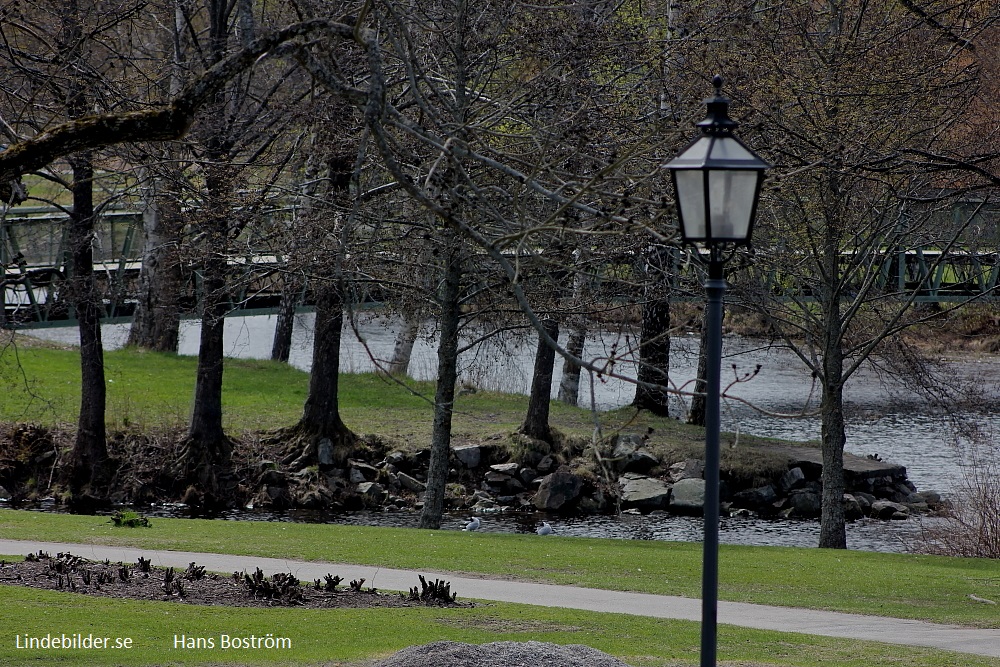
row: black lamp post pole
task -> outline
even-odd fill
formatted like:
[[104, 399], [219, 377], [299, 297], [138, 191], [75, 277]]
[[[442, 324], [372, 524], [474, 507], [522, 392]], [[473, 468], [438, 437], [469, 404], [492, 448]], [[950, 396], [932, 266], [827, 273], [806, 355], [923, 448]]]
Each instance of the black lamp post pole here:
[[718, 76], [712, 78], [716, 96], [707, 100], [708, 116], [698, 124], [702, 134], [663, 168], [670, 170], [672, 183], [677, 196], [679, 226], [683, 243], [708, 249], [708, 275], [705, 285], [707, 299], [705, 324], [706, 328], [705, 426], [706, 430], [704, 524], [702, 598], [701, 667], [716, 667], [717, 635], [719, 524], [720, 515], [720, 413], [723, 301], [726, 285], [723, 275], [726, 249], [749, 245], [764, 173], [770, 166], [732, 134], [738, 123], [728, 116], [729, 100], [721, 95], [722, 78]]
[[705, 323], [707, 327], [705, 424], [706, 428], [704, 524], [702, 594], [701, 658], [700, 667], [716, 667], [717, 641], [718, 562], [720, 507], [720, 411], [723, 302], [726, 286], [723, 276], [723, 264], [717, 248], [709, 247], [711, 255], [708, 267], [708, 278], [705, 283], [707, 302]]

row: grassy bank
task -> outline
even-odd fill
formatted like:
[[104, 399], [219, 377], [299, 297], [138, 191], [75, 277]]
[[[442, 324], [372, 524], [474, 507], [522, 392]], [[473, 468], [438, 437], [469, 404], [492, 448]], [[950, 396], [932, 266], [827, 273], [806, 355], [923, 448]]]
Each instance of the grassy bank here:
[[[107, 422], [110, 429], [167, 430], [184, 428], [190, 413], [197, 361], [194, 357], [120, 349], [105, 354], [108, 401]], [[76, 420], [80, 404], [79, 357], [75, 349], [66, 349], [17, 334], [13, 343], [0, 338], [0, 422], [31, 422], [50, 427], [73, 425]], [[371, 374], [343, 374], [340, 383], [340, 410], [345, 423], [357, 433], [375, 434], [394, 445], [404, 448], [427, 447], [431, 439], [433, 383], [408, 380], [402, 382]], [[224, 377], [223, 402], [225, 428], [234, 435], [267, 431], [294, 424], [300, 417], [308, 389], [308, 374], [285, 364], [259, 360], [227, 359]], [[501, 439], [519, 427], [526, 410], [526, 396], [493, 392], [462, 392], [456, 401], [453, 423], [453, 444]], [[604, 437], [620, 431], [638, 433], [653, 429], [657, 453], [674, 452], [679, 459], [700, 455], [704, 445], [703, 431], [669, 418], [659, 418], [624, 407], [598, 416]], [[588, 411], [552, 401], [550, 415], [551, 426], [567, 435], [590, 440], [595, 428], [595, 416]], [[750, 469], [773, 463], [754, 453], [754, 445], [767, 440], [741, 435], [739, 448], [724, 447], [723, 467], [733, 466]], [[723, 436], [724, 444], [731, 442], [731, 436]]]
[[[362, 564], [403, 569], [445, 571], [619, 590], [700, 597], [701, 544], [560, 537], [540, 539], [536, 536], [329, 525], [177, 519], [155, 519], [151, 529], [114, 529], [106, 518], [0, 510], [0, 534], [7, 538], [122, 545], [140, 548], [182, 550]], [[1000, 617], [992, 607], [969, 596], [1000, 601], [1000, 561], [829, 550], [723, 545], [720, 556], [720, 599], [830, 610], [985, 627], [1000, 628]]]

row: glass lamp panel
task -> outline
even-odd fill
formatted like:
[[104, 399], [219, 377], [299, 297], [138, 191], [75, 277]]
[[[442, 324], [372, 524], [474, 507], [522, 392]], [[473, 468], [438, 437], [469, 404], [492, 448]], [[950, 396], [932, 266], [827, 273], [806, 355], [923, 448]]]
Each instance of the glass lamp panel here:
[[755, 164], [760, 162], [759, 158], [737, 140], [731, 137], [722, 137], [717, 139], [713, 142], [708, 160], [715, 161], [723, 161], [730, 162], [735, 161], [744, 162], [748, 164]]
[[757, 186], [758, 174], [757, 170], [714, 170], [708, 172], [712, 239], [746, 241], [749, 235], [749, 230]]
[[698, 170], [675, 170], [672, 172], [674, 177], [683, 236], [686, 240], [702, 240], [707, 238], [705, 206], [705, 172]]

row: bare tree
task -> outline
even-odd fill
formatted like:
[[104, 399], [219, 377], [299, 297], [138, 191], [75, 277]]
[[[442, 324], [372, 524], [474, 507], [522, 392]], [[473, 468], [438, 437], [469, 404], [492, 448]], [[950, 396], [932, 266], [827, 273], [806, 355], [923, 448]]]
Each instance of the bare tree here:
[[912, 308], [925, 284], [887, 284], [881, 280], [889, 253], [936, 247], [943, 258], [964, 243], [973, 243], [967, 221], [946, 225], [933, 208], [914, 204], [929, 197], [943, 202], [944, 183], [905, 166], [900, 157], [908, 152], [946, 144], [962, 119], [964, 102], [975, 93], [976, 71], [963, 44], [971, 44], [996, 11], [976, 2], [955, 3], [935, 16], [940, 30], [899, 2], [827, 0], [819, 12], [814, 4], [785, 2], [752, 11], [748, 22], [744, 5], [733, 4], [730, 41], [740, 34], [754, 55], [741, 63], [743, 120], [758, 132], [748, 135], [780, 165], [766, 202], [755, 242], [754, 280], [745, 297], [815, 376], [821, 389], [823, 476], [820, 547], [845, 548], [843, 452], [847, 437], [843, 385], [867, 362], [899, 346], [896, 334], [923, 318]]

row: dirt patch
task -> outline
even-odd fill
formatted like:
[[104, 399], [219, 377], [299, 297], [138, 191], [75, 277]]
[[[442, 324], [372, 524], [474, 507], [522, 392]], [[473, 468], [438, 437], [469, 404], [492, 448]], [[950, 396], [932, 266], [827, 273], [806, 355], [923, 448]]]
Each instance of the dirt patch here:
[[446, 582], [424, 580], [421, 576], [409, 593], [384, 593], [363, 585], [365, 580], [346, 582], [332, 573], [323, 580], [301, 582], [289, 573], [264, 574], [259, 568], [253, 572], [235, 572], [228, 576], [209, 572], [192, 562], [185, 571], [151, 566], [148, 560], [140, 559], [135, 563], [94, 562], [65, 552], [52, 556], [40, 551], [19, 562], [0, 561], [0, 585], [14, 585], [110, 598], [238, 607], [363, 608], [390, 608], [424, 606], [451, 607], [472, 607], [472, 603], [458, 602]]

